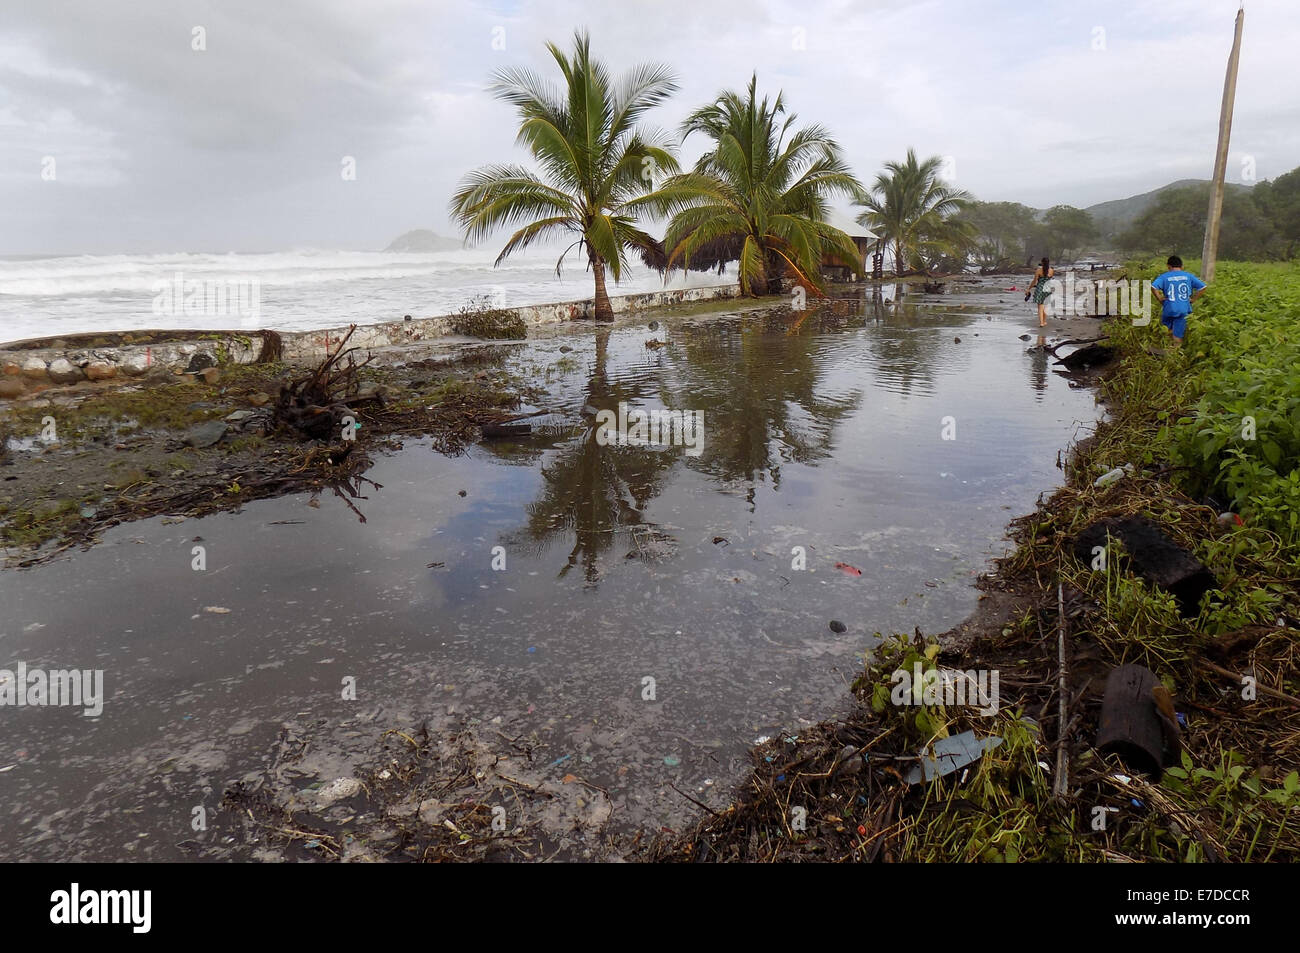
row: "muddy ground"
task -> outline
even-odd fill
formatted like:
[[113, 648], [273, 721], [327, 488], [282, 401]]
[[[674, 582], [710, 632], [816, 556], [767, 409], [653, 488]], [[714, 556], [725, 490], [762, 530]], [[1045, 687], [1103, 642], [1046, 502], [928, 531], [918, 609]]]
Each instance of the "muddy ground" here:
[[499, 370], [509, 345], [467, 345], [443, 350], [435, 356], [379, 354], [380, 361], [359, 370], [356, 440], [313, 441], [276, 417], [276, 399], [282, 385], [304, 371], [281, 364], [234, 365], [188, 374], [158, 373], [131, 383], [103, 382], [47, 389], [36, 399], [14, 402], [0, 412], [0, 457], [0, 550], [7, 566], [32, 566], [71, 547], [92, 543], [103, 530], [123, 522], [160, 514], [183, 517], [235, 509], [249, 500], [306, 490], [356, 495], [372, 452], [398, 447], [403, 436], [433, 435], [437, 448], [453, 454], [481, 437], [481, 426], [513, 418], [513, 410], [536, 392]]
[[[178, 519], [237, 508], [251, 499], [306, 490], [355, 497], [362, 494], [369, 454], [395, 448], [407, 435], [432, 434], [437, 448], [452, 454], [482, 437], [481, 426], [509, 420], [545, 402], [536, 384], [508, 377], [500, 368], [508, 343], [431, 348], [429, 355], [385, 354], [363, 371], [362, 392], [383, 399], [357, 412], [361, 426], [355, 445], [307, 440], [275, 420], [273, 409], [281, 385], [300, 370], [276, 364], [221, 368], [206, 375], [158, 375], [124, 387], [87, 384], [44, 392], [39, 399], [10, 407], [0, 420], [14, 447], [0, 461], [0, 533], [8, 566], [34, 566], [71, 547], [91, 544], [101, 531], [125, 521], [163, 514]], [[216, 836], [177, 845], [197, 858], [393, 860], [685, 859], [699, 839], [681, 840], [670, 829], [618, 838], [607, 833], [616, 806], [606, 791], [582, 779], [583, 763], [562, 764], [540, 736], [512, 727], [510, 712], [485, 724], [451, 706], [433, 718], [394, 730], [361, 717], [355, 730], [380, 736], [371, 760], [354, 771], [317, 760], [310, 725], [285, 722], [265, 768], [220, 791], [222, 809], [211, 821]], [[978, 613], [944, 638], [954, 654], [995, 639], [1042, 594], [1002, 583], [986, 579]], [[1040, 342], [1034, 308], [1024, 305], [1026, 346], [1096, 338], [1101, 322], [1087, 317], [1051, 322]], [[778, 748], [787, 745], [783, 734], [754, 752], [755, 778], [774, 774]], [[722, 815], [699, 800], [704, 792], [679, 791], [685, 817], [716, 819]], [[803, 744], [844, 732], [848, 723], [836, 721], [803, 732]], [[1019, 295], [1011, 278], [1002, 304]], [[799, 315], [775, 314], [773, 320], [799, 322]]]

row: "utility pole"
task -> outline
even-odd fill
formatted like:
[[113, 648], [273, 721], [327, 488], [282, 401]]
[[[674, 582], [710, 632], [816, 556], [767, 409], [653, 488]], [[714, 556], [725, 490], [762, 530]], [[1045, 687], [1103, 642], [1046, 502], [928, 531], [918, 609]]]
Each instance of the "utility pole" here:
[[1244, 2], [1239, 9], [1236, 19], [1234, 41], [1228, 62], [1220, 117], [1218, 141], [1213, 179], [1211, 183], [1209, 204], [1202, 256], [1202, 276], [1207, 282], [1213, 278], [1216, 260], [1232, 118], [1234, 104], [1244, 13]]

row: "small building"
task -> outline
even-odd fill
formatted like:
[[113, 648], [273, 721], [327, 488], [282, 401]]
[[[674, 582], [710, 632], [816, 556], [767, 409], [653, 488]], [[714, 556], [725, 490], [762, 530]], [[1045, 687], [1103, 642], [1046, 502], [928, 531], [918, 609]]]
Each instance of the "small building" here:
[[852, 264], [846, 262], [839, 256], [831, 254], [825, 255], [821, 262], [821, 272], [827, 280], [835, 282], [853, 281], [855, 269], [859, 275], [870, 276], [872, 272], [872, 256], [880, 251], [880, 241], [874, 233], [860, 225], [831, 216], [830, 224], [849, 235], [858, 251], [857, 261]]

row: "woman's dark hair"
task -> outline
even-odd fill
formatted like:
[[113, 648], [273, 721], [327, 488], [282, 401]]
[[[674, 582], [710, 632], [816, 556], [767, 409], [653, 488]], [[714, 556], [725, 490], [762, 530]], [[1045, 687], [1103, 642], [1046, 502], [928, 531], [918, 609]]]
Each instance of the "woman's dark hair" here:
[[1050, 265], [1048, 257], [1043, 257], [1040, 264], [1041, 264], [1044, 279], [1048, 277], [1048, 273], [1050, 269]]

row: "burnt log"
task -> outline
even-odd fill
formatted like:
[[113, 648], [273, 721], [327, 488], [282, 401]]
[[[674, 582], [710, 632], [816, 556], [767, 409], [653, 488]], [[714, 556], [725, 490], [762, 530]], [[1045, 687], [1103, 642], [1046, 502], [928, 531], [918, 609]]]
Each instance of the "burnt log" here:
[[489, 439], [506, 439], [526, 436], [531, 433], [531, 424], [499, 424], [489, 423], [481, 425], [481, 431], [484, 438]]
[[1092, 566], [1095, 547], [1106, 547], [1109, 559], [1109, 541], [1119, 539], [1135, 573], [1144, 580], [1163, 589], [1173, 595], [1183, 616], [1188, 617], [1198, 614], [1202, 597], [1210, 590], [1219, 588], [1219, 581], [1199, 560], [1168, 537], [1159, 526], [1144, 517], [1134, 516], [1099, 521], [1085, 528], [1076, 538], [1073, 548], [1074, 555], [1082, 564]]
[[1158, 781], [1167, 767], [1178, 766], [1180, 762], [1181, 744], [1175, 711], [1169, 693], [1149, 669], [1136, 665], [1125, 665], [1112, 670], [1106, 680], [1097, 738], [1097, 748], [1102, 751], [1114, 753], [1134, 772], [1145, 774]]
[[1117, 355], [1116, 349], [1108, 345], [1094, 343], [1077, 349], [1066, 356], [1055, 361], [1056, 364], [1065, 366], [1068, 370], [1077, 371], [1107, 364], [1114, 360]]
[[345, 419], [351, 417], [355, 422], [355, 415], [346, 405], [336, 404], [325, 406], [310, 404], [300, 406], [290, 404], [277, 409], [277, 417], [310, 439], [323, 440], [332, 440], [340, 437]]

